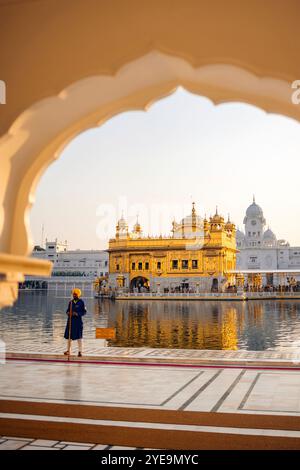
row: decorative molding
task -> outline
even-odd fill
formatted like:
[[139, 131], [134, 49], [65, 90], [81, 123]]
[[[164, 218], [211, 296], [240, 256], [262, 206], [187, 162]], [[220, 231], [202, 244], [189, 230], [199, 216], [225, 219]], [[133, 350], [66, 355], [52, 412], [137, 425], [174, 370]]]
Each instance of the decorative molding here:
[[[38, 275], [47, 277], [51, 275], [52, 268], [53, 264], [49, 261], [35, 259], [24, 256], [17, 256], [9, 254], [4, 253], [0, 253], [0, 274], [5, 274], [10, 273], [15, 275], [18, 274], [24, 275], [22, 274]], [[21, 283], [21, 277], [19, 281]]]
[[11, 306], [17, 299], [19, 282], [23, 282], [25, 274], [48, 276], [51, 274], [52, 266], [52, 262], [41, 260], [37, 260], [23, 256], [16, 256], [3, 253], [0, 253], [0, 309], [6, 306]]

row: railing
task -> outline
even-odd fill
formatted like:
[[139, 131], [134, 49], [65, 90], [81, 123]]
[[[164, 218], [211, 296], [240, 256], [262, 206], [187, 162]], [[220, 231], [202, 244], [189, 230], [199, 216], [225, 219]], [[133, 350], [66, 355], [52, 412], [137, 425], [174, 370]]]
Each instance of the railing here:
[[300, 298], [300, 292], [243, 292], [235, 293], [237, 292], [215, 293], [184, 293], [180, 292], [176, 293], [148, 292], [139, 293], [125, 292], [124, 293], [118, 292], [115, 297], [140, 298], [179, 298], [177, 297], [184, 298], [236, 298], [240, 299], [243, 298], [247, 299], [256, 298], [260, 298], [264, 299], [269, 298]]
[[116, 296], [121, 297], [135, 298], [136, 297], [140, 298], [147, 297], [145, 298], [154, 297], [170, 297], [170, 298], [174, 297], [191, 298], [204, 297], [211, 298], [213, 297], [218, 298], [237, 297], [241, 297], [241, 293], [200, 293], [202, 292], [196, 293], [184, 293], [180, 292], [176, 293], [149, 292], [137, 293], [131, 293], [125, 292], [127, 293], [117, 293]]
[[275, 291], [277, 292], [245, 292], [245, 293], [248, 298], [255, 297], [270, 298], [274, 298], [279, 297], [277, 298], [288, 297], [286, 298], [292, 297], [290, 298], [296, 297], [300, 297], [300, 292], [281, 292]]

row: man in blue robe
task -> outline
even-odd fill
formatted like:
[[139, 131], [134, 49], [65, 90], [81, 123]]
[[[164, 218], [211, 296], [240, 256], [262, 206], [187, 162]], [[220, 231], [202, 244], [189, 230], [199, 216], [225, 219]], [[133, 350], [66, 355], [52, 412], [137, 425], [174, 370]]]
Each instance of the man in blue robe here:
[[[86, 309], [83, 300], [79, 298], [81, 295], [81, 290], [77, 288], [72, 290], [73, 298], [69, 303], [66, 312], [68, 319], [65, 331], [64, 338], [67, 340], [78, 340], [78, 357], [82, 357], [82, 347], [83, 325], [82, 316], [86, 314]], [[71, 341], [69, 341], [68, 348], [64, 353], [66, 355], [70, 355], [71, 351]], [[72, 315], [69, 315], [71, 311]], [[71, 319], [71, 324], [69, 323]]]

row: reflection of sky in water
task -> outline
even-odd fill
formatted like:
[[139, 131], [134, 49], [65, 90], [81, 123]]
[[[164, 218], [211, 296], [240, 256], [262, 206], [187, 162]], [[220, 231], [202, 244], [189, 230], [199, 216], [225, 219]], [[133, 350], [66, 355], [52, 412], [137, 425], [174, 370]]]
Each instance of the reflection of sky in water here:
[[[95, 327], [116, 327], [116, 340], [108, 343], [112, 346], [179, 348], [200, 349], [238, 349], [255, 350], [300, 348], [300, 301], [259, 301], [237, 302], [222, 301], [218, 302], [184, 301], [102, 301], [83, 297], [89, 313], [84, 317], [84, 340], [95, 339]], [[62, 345], [66, 319], [65, 311], [68, 301], [63, 292], [56, 295], [33, 291], [20, 293], [19, 298], [14, 306], [0, 311], [0, 338], [7, 343], [7, 348], [11, 344], [18, 344], [21, 352], [22, 344], [30, 341], [36, 346], [44, 344]]]

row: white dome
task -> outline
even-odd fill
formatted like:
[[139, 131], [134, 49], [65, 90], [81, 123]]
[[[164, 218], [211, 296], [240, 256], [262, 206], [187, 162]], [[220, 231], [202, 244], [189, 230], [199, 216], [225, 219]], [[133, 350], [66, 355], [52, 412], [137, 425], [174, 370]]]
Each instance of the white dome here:
[[277, 240], [275, 235], [272, 231], [272, 230], [269, 229], [265, 231], [263, 235], [263, 242], [264, 246], [269, 247], [276, 247], [277, 245]]
[[255, 198], [253, 198], [253, 203], [248, 207], [246, 211], [246, 215], [243, 222], [245, 224], [250, 221], [254, 219], [258, 220], [261, 224], [265, 225], [266, 221], [264, 217], [262, 208], [255, 202]]
[[268, 228], [264, 233], [263, 236], [263, 240], [266, 240], [277, 241], [276, 237], [274, 233], [271, 229]]
[[246, 212], [246, 216], [250, 218], [263, 217], [263, 211], [261, 207], [254, 202], [247, 208]]
[[236, 235], [236, 239], [241, 240], [245, 240], [245, 234], [241, 231], [238, 229], [237, 228]]

